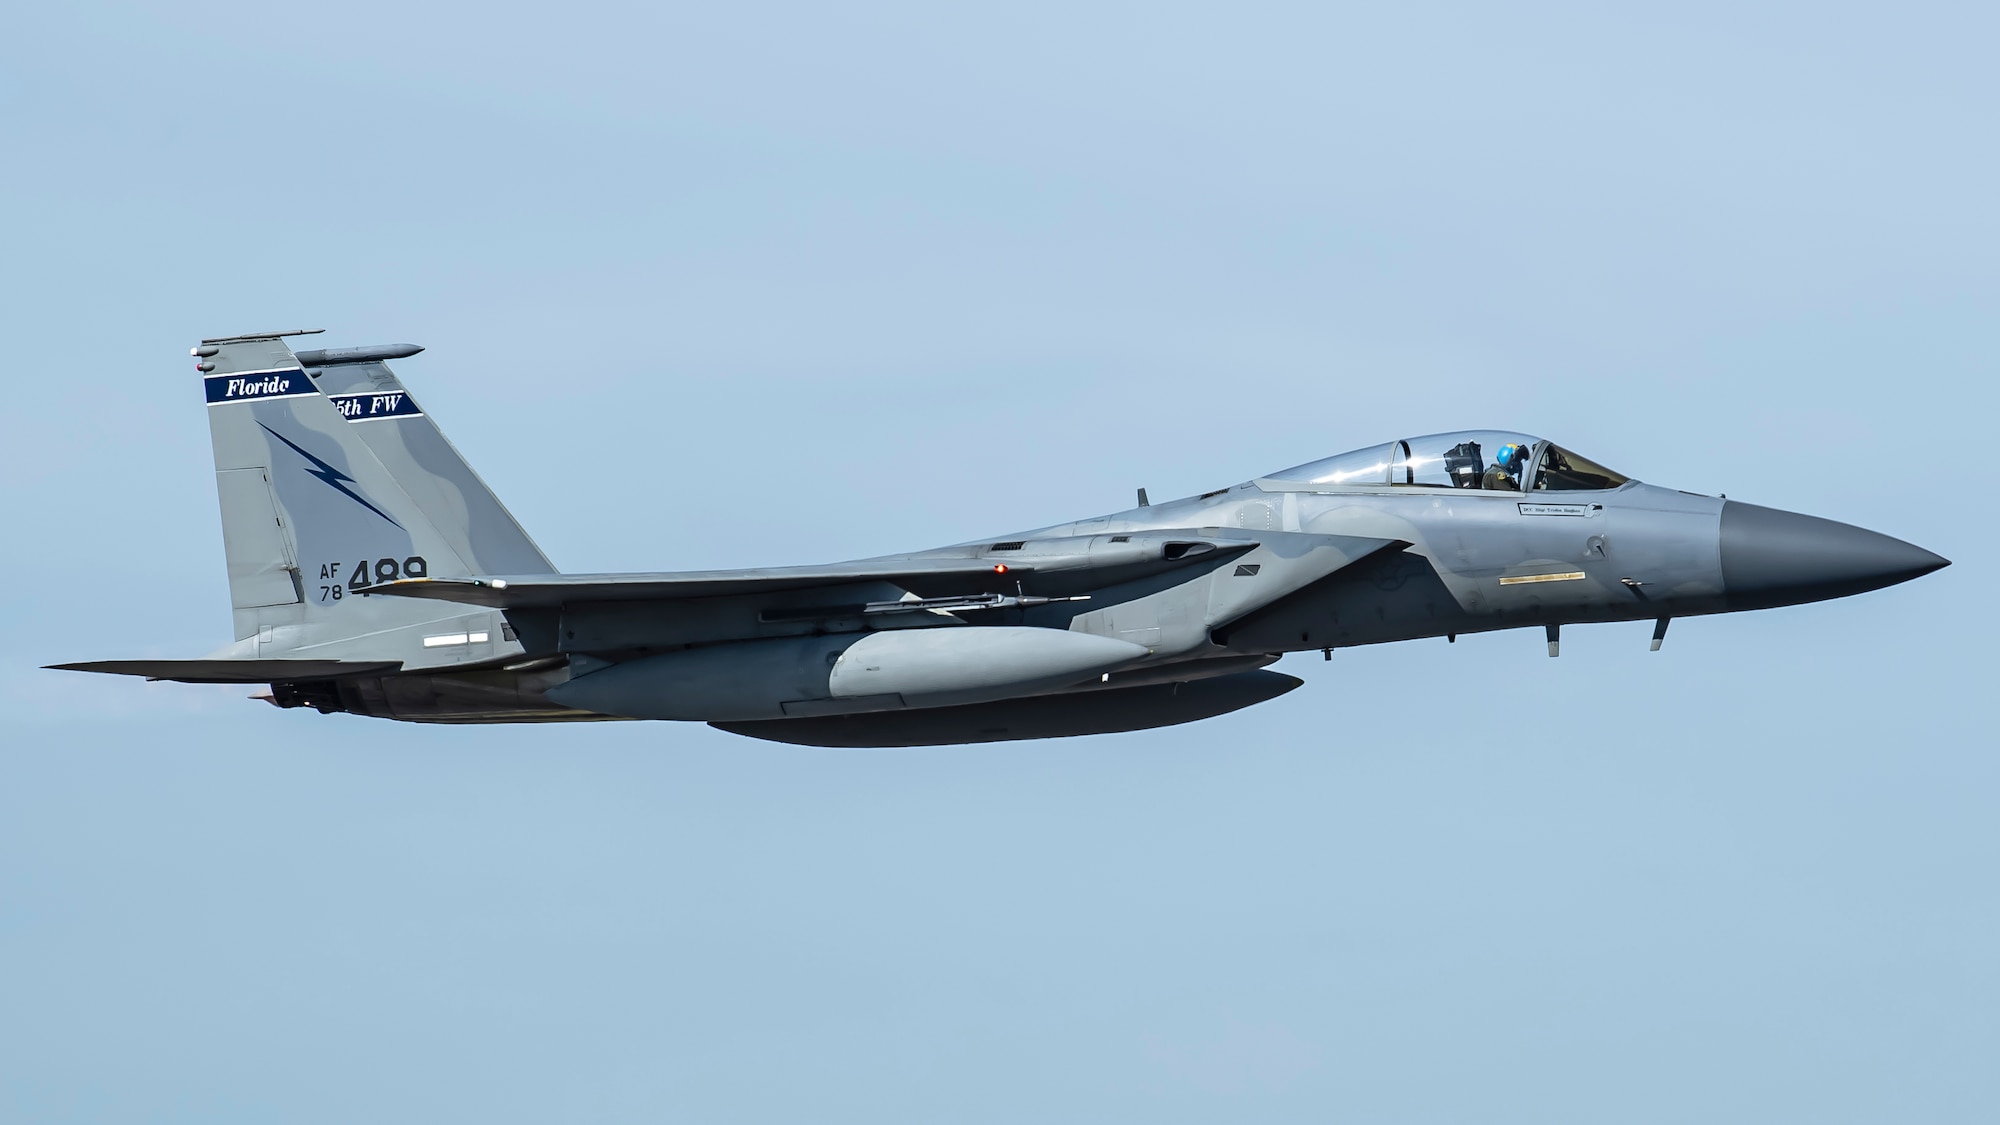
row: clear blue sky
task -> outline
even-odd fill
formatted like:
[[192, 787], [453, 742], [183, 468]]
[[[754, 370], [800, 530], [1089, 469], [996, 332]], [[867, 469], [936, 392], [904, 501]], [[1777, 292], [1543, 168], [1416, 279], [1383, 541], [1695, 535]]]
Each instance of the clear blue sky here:
[[[30, 4], [8, 14], [0, 50], [0, 324], [14, 354], [0, 452], [0, 1119], [12, 1122], [1216, 1122], [1991, 1121], [2000, 1109], [2000, 741], [1992, 730], [2000, 159], [1993, 144], [1996, 18], [1974, 4], [1158, 6], [418, 6], [371, 2], [326, 6]], [[266, 708], [237, 689], [154, 685], [33, 670], [56, 660], [205, 653], [229, 637], [204, 411], [185, 349], [203, 334], [324, 326], [330, 346], [411, 340], [430, 349], [398, 371], [564, 569], [658, 569], [824, 561], [961, 540], [1186, 494], [1391, 437], [1471, 426], [1539, 432], [1641, 479], [1829, 516], [1911, 539], [1958, 562], [1921, 582], [1839, 603], [1679, 623], [1658, 655], [1643, 624], [1571, 629], [1558, 662], [1526, 631], [1287, 659], [1307, 687], [1245, 714], [1164, 732], [976, 748], [844, 753], [760, 744], [689, 725], [436, 729]]]

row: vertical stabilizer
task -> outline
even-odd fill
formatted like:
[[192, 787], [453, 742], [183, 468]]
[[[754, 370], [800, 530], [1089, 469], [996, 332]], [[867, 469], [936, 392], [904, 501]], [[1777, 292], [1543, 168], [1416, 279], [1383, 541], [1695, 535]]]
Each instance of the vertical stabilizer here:
[[330, 399], [351, 428], [476, 573], [500, 575], [554, 574], [556, 568], [400, 381], [385, 361], [413, 356], [423, 349], [417, 345], [404, 344], [343, 349], [299, 351], [297, 357], [318, 389]]
[[[369, 597], [369, 587], [402, 578], [462, 576], [492, 572], [473, 565], [491, 559], [547, 572], [547, 561], [436, 431], [433, 447], [388, 440], [380, 457], [365, 436], [369, 426], [350, 421], [338, 399], [322, 393], [282, 337], [275, 336], [211, 339], [195, 349], [206, 393], [237, 643], [228, 655], [255, 658], [402, 659], [407, 666], [488, 660], [501, 652], [504, 628], [497, 614], [460, 607], [425, 607], [405, 599]], [[438, 636], [458, 638], [441, 646]]]

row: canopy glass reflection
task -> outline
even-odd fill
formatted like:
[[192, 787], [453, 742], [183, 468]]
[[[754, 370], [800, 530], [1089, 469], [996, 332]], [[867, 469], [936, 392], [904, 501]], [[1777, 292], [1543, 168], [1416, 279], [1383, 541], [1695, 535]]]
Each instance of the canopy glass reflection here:
[[1393, 486], [1517, 492], [1607, 490], [1626, 484], [1629, 478], [1545, 440], [1509, 431], [1457, 431], [1394, 441], [1333, 456], [1271, 474], [1268, 479], [1336, 488]]

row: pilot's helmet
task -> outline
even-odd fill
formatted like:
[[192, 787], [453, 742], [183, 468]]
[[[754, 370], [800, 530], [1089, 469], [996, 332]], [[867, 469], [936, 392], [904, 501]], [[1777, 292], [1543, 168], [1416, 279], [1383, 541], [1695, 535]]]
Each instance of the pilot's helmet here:
[[1508, 443], [1500, 448], [1496, 455], [1496, 463], [1502, 468], [1510, 472], [1515, 472], [1520, 469], [1525, 458], [1526, 447], [1518, 443]]

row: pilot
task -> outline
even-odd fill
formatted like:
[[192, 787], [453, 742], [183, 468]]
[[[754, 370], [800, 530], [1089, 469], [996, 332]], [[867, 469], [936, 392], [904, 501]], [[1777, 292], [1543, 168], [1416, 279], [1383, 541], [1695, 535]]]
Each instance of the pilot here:
[[1495, 463], [1487, 469], [1482, 479], [1482, 489], [1520, 491], [1519, 478], [1525, 469], [1528, 448], [1518, 443], [1506, 443], [1497, 451]]

